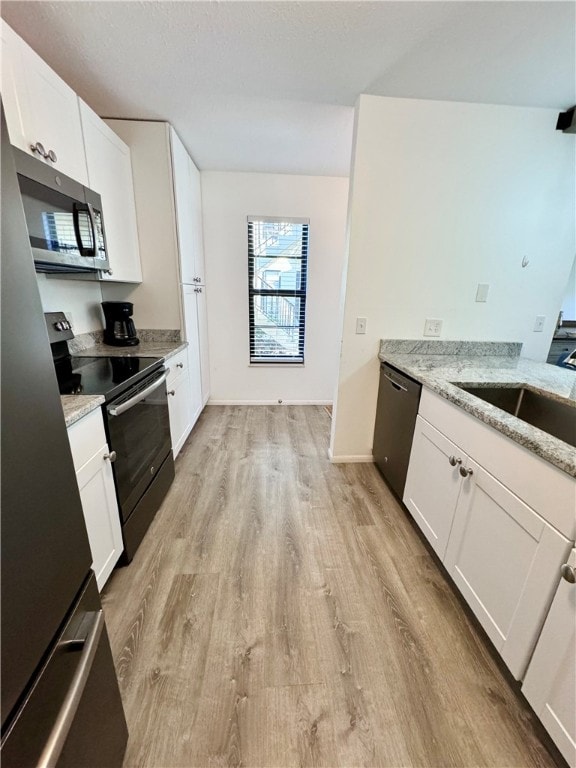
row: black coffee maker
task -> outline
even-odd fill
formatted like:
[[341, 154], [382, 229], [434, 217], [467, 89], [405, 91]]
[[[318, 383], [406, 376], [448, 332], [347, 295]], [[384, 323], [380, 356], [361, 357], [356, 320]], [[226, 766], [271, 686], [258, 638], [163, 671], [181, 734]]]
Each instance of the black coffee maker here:
[[133, 346], [139, 344], [134, 323], [131, 318], [133, 313], [133, 303], [129, 302], [111, 301], [102, 302], [102, 306], [105, 318], [106, 326], [104, 332], [104, 343], [117, 346]]

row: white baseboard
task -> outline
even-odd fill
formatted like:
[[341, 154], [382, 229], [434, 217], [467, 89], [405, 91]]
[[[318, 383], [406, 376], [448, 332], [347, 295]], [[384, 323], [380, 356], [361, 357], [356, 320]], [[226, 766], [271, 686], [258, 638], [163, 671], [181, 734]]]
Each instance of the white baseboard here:
[[286, 405], [304, 405], [325, 406], [332, 405], [332, 400], [284, 400], [280, 403], [276, 400], [224, 400], [210, 399], [207, 405], [228, 406], [263, 406]]
[[342, 455], [334, 456], [331, 449], [328, 449], [328, 456], [331, 463], [374, 463], [374, 458], [372, 454], [368, 455]]

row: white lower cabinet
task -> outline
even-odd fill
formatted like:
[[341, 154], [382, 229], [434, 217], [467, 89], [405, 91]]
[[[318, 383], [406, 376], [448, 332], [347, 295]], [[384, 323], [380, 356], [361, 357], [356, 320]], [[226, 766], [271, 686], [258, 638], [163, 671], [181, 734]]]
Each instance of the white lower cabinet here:
[[102, 415], [99, 409], [92, 412], [68, 428], [68, 433], [85, 522], [93, 560], [92, 564], [99, 591], [103, 588], [109, 577], [123, 550], [122, 535], [111, 461], [114, 457], [110, 454], [105, 435]]
[[557, 582], [558, 566], [570, 551], [570, 542], [548, 524], [519, 498], [475, 462], [468, 459], [463, 470], [467, 475], [463, 480], [444, 561], [446, 568], [515, 678], [522, 679]]
[[192, 409], [190, 398], [190, 388], [188, 354], [187, 348], [168, 361], [169, 373], [167, 380], [167, 386], [170, 428], [171, 437], [174, 459], [178, 455], [193, 426]]
[[[532, 478], [520, 482], [510, 467], [510, 460], [522, 461], [525, 454], [508, 454], [508, 439], [488, 430], [475, 419], [454, 406], [425, 391], [422, 396], [414, 437], [403, 501], [516, 679], [523, 678], [557, 583], [558, 569], [572, 546], [569, 536], [573, 531], [568, 520], [569, 499], [557, 498], [563, 532], [553, 527], [543, 516], [549, 507], [534, 509], [527, 501], [542, 506], [541, 488], [531, 485], [533, 477], [550, 484], [550, 493], [564, 481], [542, 461], [532, 467]], [[512, 488], [481, 465], [475, 453], [496, 467], [502, 466], [502, 476], [508, 478]], [[574, 496], [574, 486], [570, 483], [564, 488]]]
[[186, 339], [188, 343], [188, 354], [190, 378], [190, 394], [193, 424], [196, 421], [209, 396], [209, 366], [208, 362], [205, 287], [182, 285], [182, 293]]
[[[576, 768], [576, 584], [562, 578], [559, 584], [524, 680], [522, 691], [567, 762], [572, 768]], [[566, 564], [576, 574], [576, 549], [573, 549]]]
[[439, 558], [443, 561], [451, 529], [462, 481], [458, 468], [468, 459], [458, 447], [425, 420], [417, 416], [410, 461], [403, 500]]

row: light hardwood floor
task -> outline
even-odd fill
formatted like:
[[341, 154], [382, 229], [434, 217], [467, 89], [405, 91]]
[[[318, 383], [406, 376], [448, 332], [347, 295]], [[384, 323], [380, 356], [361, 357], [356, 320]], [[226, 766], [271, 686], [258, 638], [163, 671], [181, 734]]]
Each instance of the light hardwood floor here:
[[130, 732], [125, 766], [154, 768], [232, 766], [254, 767], [325, 766], [511, 767], [554, 766], [554, 762], [535, 734], [529, 708], [518, 700], [406, 515], [372, 465], [331, 465], [326, 457], [330, 419], [323, 407], [207, 407], [176, 463], [176, 480], [130, 567], [116, 571], [102, 597]]

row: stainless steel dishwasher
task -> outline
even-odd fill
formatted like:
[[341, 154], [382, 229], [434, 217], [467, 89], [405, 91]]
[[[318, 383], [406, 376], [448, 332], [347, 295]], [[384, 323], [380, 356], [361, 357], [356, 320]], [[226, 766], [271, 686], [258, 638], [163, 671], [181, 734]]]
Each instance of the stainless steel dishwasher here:
[[403, 495], [422, 385], [386, 363], [382, 363], [381, 367], [373, 448], [374, 461], [389, 485], [401, 500]]

